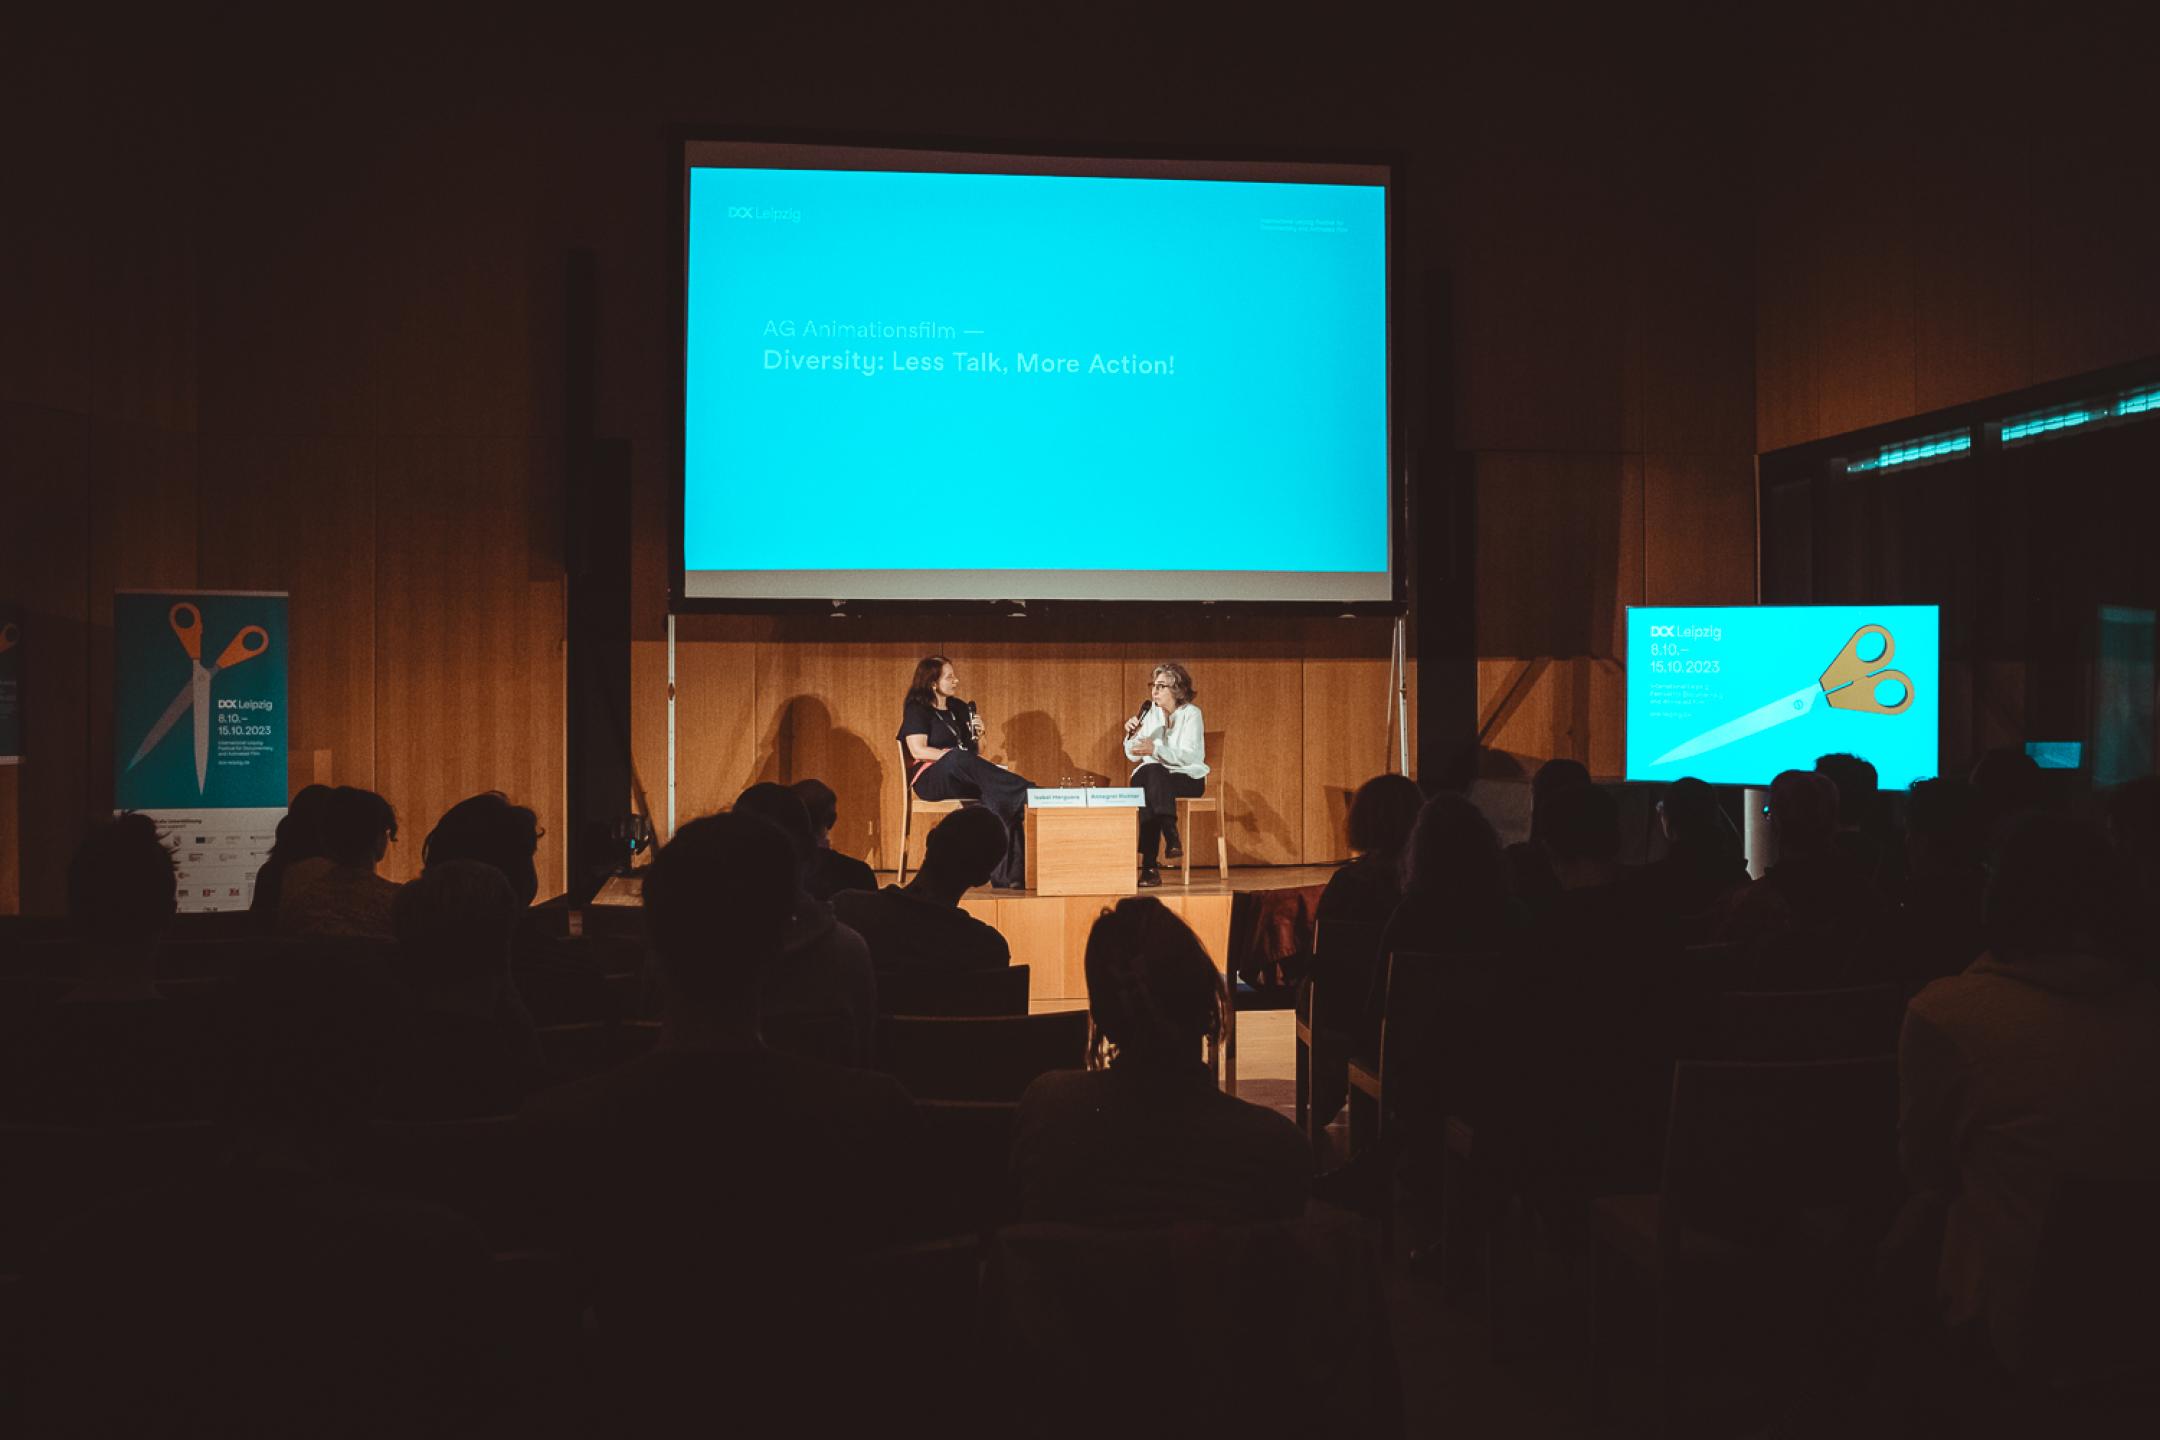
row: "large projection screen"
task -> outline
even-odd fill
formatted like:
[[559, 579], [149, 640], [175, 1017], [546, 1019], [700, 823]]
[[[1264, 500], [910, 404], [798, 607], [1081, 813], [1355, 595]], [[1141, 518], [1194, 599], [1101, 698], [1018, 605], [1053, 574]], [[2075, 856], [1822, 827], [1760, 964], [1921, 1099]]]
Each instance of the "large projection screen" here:
[[1388, 275], [1389, 167], [1374, 165], [1053, 157], [687, 140], [682, 144], [682, 451], [679, 598], [691, 602], [1019, 601], [1389, 603], [1395, 600]]

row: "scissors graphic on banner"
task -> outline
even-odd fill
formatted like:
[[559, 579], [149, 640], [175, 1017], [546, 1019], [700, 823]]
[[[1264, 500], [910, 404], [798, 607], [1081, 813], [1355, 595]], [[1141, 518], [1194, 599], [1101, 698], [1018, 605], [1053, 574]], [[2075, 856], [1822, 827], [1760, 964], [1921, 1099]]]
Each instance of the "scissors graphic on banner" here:
[[161, 717], [151, 728], [125, 768], [131, 770], [152, 752], [182, 716], [192, 708], [195, 768], [199, 793], [205, 791], [212, 720], [211, 689], [214, 675], [261, 654], [268, 647], [268, 632], [258, 624], [244, 627], [235, 634], [214, 663], [206, 666], [201, 659], [202, 620], [198, 607], [182, 601], [172, 606], [168, 620], [191, 661], [191, 675]]
[[[1870, 624], [1857, 629], [1818, 680], [1789, 695], [1711, 729], [1671, 749], [1651, 763], [1658, 765], [1691, 758], [1810, 714], [1817, 704], [1825, 701], [1834, 708], [1880, 715], [1898, 715], [1910, 707], [1916, 697], [1910, 677], [1889, 667], [1896, 651], [1894, 637], [1886, 627]], [[1882, 643], [1879, 655], [1863, 660], [1859, 653], [1863, 642], [1878, 636]], [[1901, 697], [1889, 704], [1882, 703], [1879, 692], [1887, 684], [1897, 685]]]

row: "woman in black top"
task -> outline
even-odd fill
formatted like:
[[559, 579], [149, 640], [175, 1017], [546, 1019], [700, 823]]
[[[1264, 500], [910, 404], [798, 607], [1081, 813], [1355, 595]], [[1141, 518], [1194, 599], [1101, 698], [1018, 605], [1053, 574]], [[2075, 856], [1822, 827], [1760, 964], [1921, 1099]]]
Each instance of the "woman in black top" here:
[[904, 702], [903, 719], [897, 737], [902, 747], [909, 782], [918, 798], [930, 801], [956, 799], [978, 801], [1005, 824], [1009, 838], [1006, 856], [990, 879], [996, 888], [1018, 889], [1025, 885], [1023, 815], [1030, 781], [983, 758], [979, 752], [981, 724], [972, 704], [957, 697], [957, 673], [949, 659], [934, 655], [919, 661]]

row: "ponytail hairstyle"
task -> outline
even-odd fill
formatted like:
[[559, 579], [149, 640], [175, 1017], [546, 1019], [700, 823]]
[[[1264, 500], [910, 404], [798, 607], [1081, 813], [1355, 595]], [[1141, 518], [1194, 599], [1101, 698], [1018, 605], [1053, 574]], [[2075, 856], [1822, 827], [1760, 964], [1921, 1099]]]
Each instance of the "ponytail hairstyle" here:
[[1134, 897], [1103, 911], [1092, 928], [1085, 949], [1084, 968], [1095, 1032], [1090, 1047], [1090, 1068], [1102, 1068], [1116, 1061], [1176, 1065], [1198, 1062], [1203, 1043], [1222, 1038], [1226, 1003], [1223, 979], [1192, 929], [1155, 897]]

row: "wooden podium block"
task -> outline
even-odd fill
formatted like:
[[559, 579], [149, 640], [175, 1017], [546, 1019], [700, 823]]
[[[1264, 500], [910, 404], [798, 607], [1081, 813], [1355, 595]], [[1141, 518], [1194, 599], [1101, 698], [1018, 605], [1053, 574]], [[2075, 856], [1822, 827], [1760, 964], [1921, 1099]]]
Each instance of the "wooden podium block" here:
[[1072, 808], [1028, 808], [1025, 817], [1026, 863], [1025, 881], [1027, 889], [1041, 896], [1134, 894], [1137, 889], [1137, 811], [1129, 806]]

